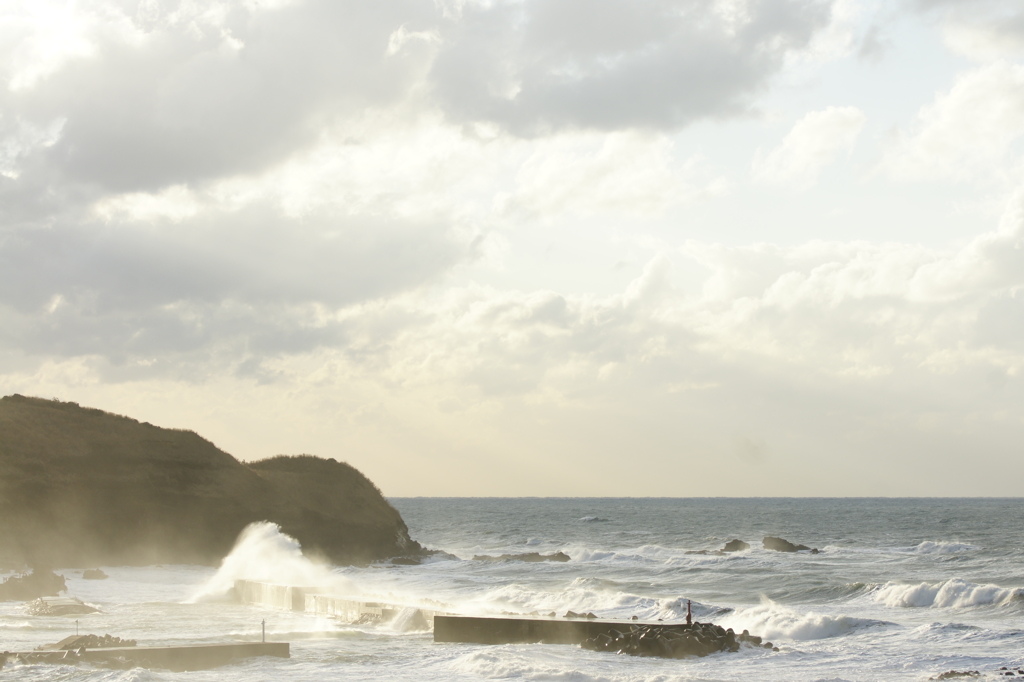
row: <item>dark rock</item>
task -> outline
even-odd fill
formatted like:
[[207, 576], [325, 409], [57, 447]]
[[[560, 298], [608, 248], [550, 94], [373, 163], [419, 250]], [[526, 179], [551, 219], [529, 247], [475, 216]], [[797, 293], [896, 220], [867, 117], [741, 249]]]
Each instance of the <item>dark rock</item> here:
[[558, 552], [548, 555], [544, 555], [534, 552], [535, 553], [513, 554], [504, 554], [499, 556], [477, 555], [473, 557], [473, 560], [480, 561], [512, 561], [535, 562], [551, 561], [558, 562], [566, 562], [570, 561], [570, 557], [562, 552]]
[[83, 579], [92, 580], [103, 580], [108, 578], [109, 576], [99, 569], [86, 569], [83, 574]]
[[137, 645], [137, 640], [124, 639], [106, 634], [102, 636], [91, 634], [70, 636], [57, 643], [40, 646], [35, 650], [77, 650], [83, 647], [87, 649], [121, 647], [133, 647]]
[[734, 540], [727, 542], [724, 546], [721, 551], [726, 552], [733, 552], [746, 550], [750, 548], [750, 544], [735, 538]]
[[[584, 641], [581, 646], [586, 649], [632, 655], [674, 658], [683, 658], [693, 656], [705, 656], [713, 653], [738, 651], [740, 647], [734, 632], [713, 624], [696, 622], [689, 626], [669, 625], [631, 625], [629, 631], [624, 633], [614, 629]], [[745, 641], [760, 643], [760, 639], [745, 632], [740, 637]]]
[[363, 564], [396, 556], [414, 557], [424, 549], [410, 538], [405, 523], [372, 482], [347, 463], [305, 455], [242, 463], [191, 431], [165, 429], [76, 404], [14, 395], [0, 399], [0, 552], [0, 565], [41, 564], [71, 566], [182, 563], [217, 564], [231, 549], [240, 532], [251, 522], [271, 521], [300, 542], [304, 551], [338, 564]]
[[809, 546], [794, 544], [781, 538], [776, 537], [766, 536], [763, 540], [764, 549], [782, 552], [791, 552], [811, 550]]
[[65, 578], [54, 573], [50, 570], [36, 568], [29, 574], [14, 575], [6, 578], [0, 586], [0, 601], [27, 601], [46, 596], [57, 596], [61, 592], [66, 591]]

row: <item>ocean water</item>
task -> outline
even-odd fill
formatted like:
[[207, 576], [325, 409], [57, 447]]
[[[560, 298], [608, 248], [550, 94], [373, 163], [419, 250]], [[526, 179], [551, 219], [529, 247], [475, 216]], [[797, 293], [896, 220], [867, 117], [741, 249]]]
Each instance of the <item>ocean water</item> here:
[[[926, 680], [948, 670], [977, 670], [990, 679], [1003, 676], [1000, 668], [1024, 667], [1024, 503], [1011, 499], [483, 499], [393, 498], [417, 541], [446, 553], [417, 566], [330, 567], [311, 564], [293, 541], [268, 524], [253, 528], [220, 569], [194, 566], [104, 567], [108, 581], [84, 581], [79, 571], [67, 570], [69, 592], [101, 610], [78, 618], [80, 631], [134, 638], [141, 644], [200, 643], [258, 639], [265, 620], [268, 639], [290, 641], [292, 659], [255, 659], [210, 671], [175, 673], [137, 669], [116, 671], [84, 666], [16, 665], [0, 669], [0, 678], [24, 680], [417, 680], [667, 681], [678, 680]], [[592, 652], [574, 646], [434, 644], [430, 633], [405, 631], [401, 623], [362, 625], [230, 603], [223, 598], [233, 579], [244, 577], [296, 584], [321, 584], [352, 595], [437, 606], [464, 613], [592, 612], [601, 617], [681, 620], [691, 599], [697, 619], [762, 635], [776, 644], [778, 653], [754, 648], [697, 659], [665, 660]], [[18, 602], [0, 602], [0, 650], [24, 650], [74, 634], [74, 618], [29, 616]], [[473, 555], [558, 551], [573, 558], [568, 563], [480, 562]], [[820, 554], [782, 554], [760, 548], [765, 534], [820, 548]], [[752, 549], [724, 556], [687, 553], [716, 549], [735, 537], [749, 542]]]

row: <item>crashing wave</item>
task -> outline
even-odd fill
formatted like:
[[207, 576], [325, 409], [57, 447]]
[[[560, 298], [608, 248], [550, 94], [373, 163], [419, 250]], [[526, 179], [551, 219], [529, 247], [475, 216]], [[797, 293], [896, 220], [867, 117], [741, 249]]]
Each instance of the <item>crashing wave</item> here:
[[890, 607], [903, 607], [962, 608], [991, 605], [1000, 605], [1024, 599], [1024, 588], [1006, 588], [991, 584], [983, 585], [968, 582], [958, 578], [954, 578], [942, 582], [932, 583], [905, 584], [890, 582], [876, 589], [873, 596], [876, 601]]
[[736, 631], [747, 629], [769, 639], [814, 640], [843, 636], [864, 628], [892, 624], [885, 621], [852, 617], [844, 615], [835, 616], [811, 612], [799, 612], [765, 599], [761, 605], [754, 607], [737, 609], [734, 613], [723, 619], [720, 624], [724, 627], [731, 627]]

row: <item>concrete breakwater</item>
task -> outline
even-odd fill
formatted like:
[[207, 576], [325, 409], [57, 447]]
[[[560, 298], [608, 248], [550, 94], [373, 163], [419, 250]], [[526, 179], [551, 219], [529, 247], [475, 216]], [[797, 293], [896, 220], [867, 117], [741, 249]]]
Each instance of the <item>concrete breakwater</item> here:
[[190, 645], [180, 646], [152, 646], [109, 647], [90, 649], [20, 652], [2, 652], [6, 662], [18, 660], [28, 663], [62, 664], [83, 662], [117, 668], [141, 667], [177, 671], [202, 670], [222, 666], [241, 659], [258, 656], [290, 658], [290, 644], [282, 642], [241, 642], [243, 643]]
[[486, 644], [539, 643], [556, 644], [575, 644], [594, 651], [607, 651], [632, 655], [677, 658], [706, 655], [724, 651], [737, 651], [742, 643], [772, 649], [773, 645], [745, 631], [739, 635], [710, 623], [645, 623], [630, 621], [585, 618], [481, 617], [438, 615], [434, 622], [434, 641]]
[[236, 580], [234, 584], [234, 595], [242, 604], [253, 604], [280, 610], [304, 612], [337, 619], [351, 623], [393, 623], [399, 629], [408, 631], [432, 629], [435, 617], [446, 612], [418, 606], [357, 599], [353, 597], [333, 594], [329, 588], [285, 585], [246, 580]]
[[243, 603], [332, 617], [351, 623], [394, 623], [401, 630], [433, 630], [433, 641], [450, 643], [495, 644], [535, 643], [576, 645], [596, 651], [610, 651], [634, 655], [680, 658], [705, 655], [722, 651], [736, 651], [743, 644], [774, 649], [772, 643], [762, 643], [761, 638], [745, 632], [738, 634], [711, 623], [645, 623], [634, 620], [614, 620], [570, 614], [563, 618], [509, 615], [491, 617], [460, 615], [412, 606], [368, 601], [330, 594], [322, 588], [289, 586], [238, 579], [235, 583], [235, 595]]

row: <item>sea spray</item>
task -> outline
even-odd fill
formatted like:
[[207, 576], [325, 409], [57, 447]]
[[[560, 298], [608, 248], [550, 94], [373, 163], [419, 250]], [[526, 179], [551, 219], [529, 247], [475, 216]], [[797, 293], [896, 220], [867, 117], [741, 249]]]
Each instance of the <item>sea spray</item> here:
[[300, 542], [283, 533], [278, 525], [270, 522], [251, 523], [242, 530], [232, 550], [222, 561], [218, 570], [188, 602], [193, 603], [227, 599], [236, 581], [242, 579], [297, 586], [321, 587], [328, 591], [352, 593], [355, 589], [350, 580], [331, 571], [327, 566], [313, 561], [303, 555]]

